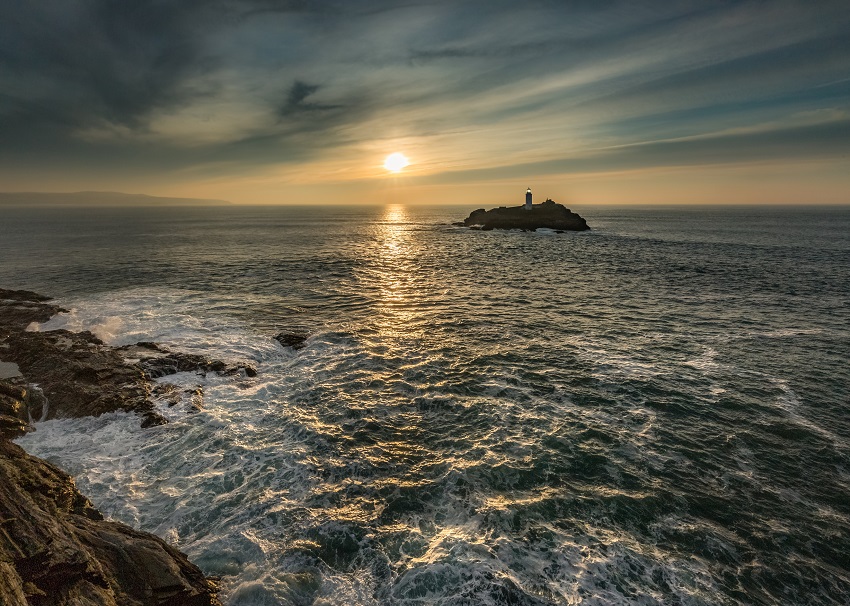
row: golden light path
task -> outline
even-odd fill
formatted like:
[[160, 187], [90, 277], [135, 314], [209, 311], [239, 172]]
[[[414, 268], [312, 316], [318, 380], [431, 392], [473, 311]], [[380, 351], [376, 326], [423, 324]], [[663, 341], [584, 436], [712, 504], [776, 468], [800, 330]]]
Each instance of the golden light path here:
[[390, 154], [385, 160], [383, 167], [392, 172], [397, 173], [410, 164], [408, 158], [403, 154], [399, 152]]
[[376, 271], [371, 277], [377, 289], [376, 312], [375, 321], [379, 330], [384, 337], [389, 339], [421, 337], [423, 317], [419, 308], [418, 294], [421, 287], [417, 270], [417, 260], [421, 254], [416, 241], [411, 235], [410, 219], [403, 204], [391, 204], [386, 207], [375, 234], [377, 245], [374, 249]]

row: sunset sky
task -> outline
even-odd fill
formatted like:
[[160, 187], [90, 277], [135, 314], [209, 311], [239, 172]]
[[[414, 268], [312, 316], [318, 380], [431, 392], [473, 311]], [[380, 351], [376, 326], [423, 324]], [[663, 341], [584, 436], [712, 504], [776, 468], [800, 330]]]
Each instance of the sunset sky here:
[[[562, 1], [200, 0], [129, 2], [98, 0], [0, 1], [0, 191], [58, 191], [105, 190], [224, 199], [239, 203], [351, 203], [401, 201], [424, 203], [520, 204], [526, 186], [569, 205], [683, 203], [850, 203], [850, 9], [847, 1], [669, 2]], [[384, 168], [385, 157], [396, 151], [405, 154], [411, 163], [396, 174]]]

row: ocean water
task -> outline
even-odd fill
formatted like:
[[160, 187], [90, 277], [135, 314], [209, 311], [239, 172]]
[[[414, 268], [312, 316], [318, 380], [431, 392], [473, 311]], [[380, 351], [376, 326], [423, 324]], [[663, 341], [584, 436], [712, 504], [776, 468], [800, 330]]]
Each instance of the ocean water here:
[[[179, 375], [162, 380], [204, 392], [203, 411], [161, 405], [171, 424], [143, 431], [127, 413], [41, 423], [18, 443], [65, 468], [105, 514], [175, 543], [209, 574], [222, 576], [226, 605], [651, 605], [848, 604], [850, 595], [850, 208], [634, 209], [576, 208], [594, 229], [587, 233], [476, 232], [450, 226], [471, 208], [394, 206], [365, 208], [4, 209], [0, 223], [0, 286], [52, 293], [70, 311], [40, 328], [91, 329], [112, 344], [154, 339], [175, 348], [257, 365], [257, 378]], [[306, 347], [296, 353], [271, 338], [281, 330], [310, 334]]]

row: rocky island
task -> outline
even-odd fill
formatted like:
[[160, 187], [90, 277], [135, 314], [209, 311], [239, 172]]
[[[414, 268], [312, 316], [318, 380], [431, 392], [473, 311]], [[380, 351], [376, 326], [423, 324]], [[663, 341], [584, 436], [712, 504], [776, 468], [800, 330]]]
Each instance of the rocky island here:
[[495, 208], [490, 210], [478, 209], [472, 212], [463, 222], [455, 223], [455, 225], [487, 230], [498, 229], [520, 229], [528, 231], [533, 231], [540, 228], [552, 229], [560, 232], [567, 231], [585, 231], [590, 229], [585, 219], [564, 206], [548, 199], [541, 204], [531, 204], [531, 189], [526, 192], [526, 204], [521, 206]]
[[33, 422], [56, 417], [80, 417], [120, 410], [137, 413], [143, 426], [153, 426], [167, 422], [156, 410], [181, 404], [187, 414], [203, 406], [203, 388], [185, 390], [153, 379], [178, 372], [214, 373], [242, 378], [257, 374], [249, 364], [230, 364], [193, 354], [176, 353], [151, 342], [121, 348], [108, 346], [91, 333], [56, 330], [42, 332], [25, 330], [33, 322], [41, 323], [63, 310], [35, 292], [0, 290], [0, 603], [4, 606], [40, 606], [82, 604], [93, 606], [219, 606], [217, 579], [208, 578], [186, 556], [156, 536], [107, 519], [76, 488], [71, 477], [56, 466], [28, 454], [10, 440], [31, 429]]

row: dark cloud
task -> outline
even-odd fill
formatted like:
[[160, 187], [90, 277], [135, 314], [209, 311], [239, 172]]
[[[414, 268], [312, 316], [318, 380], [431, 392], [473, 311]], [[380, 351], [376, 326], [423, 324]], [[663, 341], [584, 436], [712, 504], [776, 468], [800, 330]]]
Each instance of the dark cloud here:
[[201, 96], [215, 94], [214, 87], [199, 85], [198, 76], [215, 69], [216, 59], [205, 52], [199, 25], [213, 21], [205, 2], [190, 0], [184, 2], [128, 3], [100, 0], [72, 2], [48, 1], [42, 2], [18, 2], [0, 26], [0, 88], [4, 93], [0, 98], [0, 138], [15, 149], [32, 147], [40, 141], [50, 148], [62, 147], [81, 130], [105, 126], [145, 131], [151, 112], [182, 106]]
[[308, 102], [306, 98], [310, 97], [320, 89], [320, 85], [308, 84], [300, 80], [295, 80], [289, 90], [285, 104], [281, 108], [278, 113], [281, 118], [285, 118], [298, 114], [302, 114], [306, 112], [322, 112], [339, 109], [342, 107], [341, 105], [312, 102]]
[[[40, 96], [56, 102], [53, 106], [64, 120], [85, 120], [87, 114], [126, 124], [135, 124], [151, 107], [174, 102], [186, 76], [203, 65], [202, 53], [190, 26], [194, 9], [203, 4], [195, 2], [146, 4], [126, 4], [102, 1], [77, 4], [51, 2], [18, 4], [11, 25], [3, 28], [2, 45], [4, 73], [20, 78], [21, 86], [6, 89], [22, 104]], [[72, 11], [70, 6], [78, 6], [80, 10]]]

